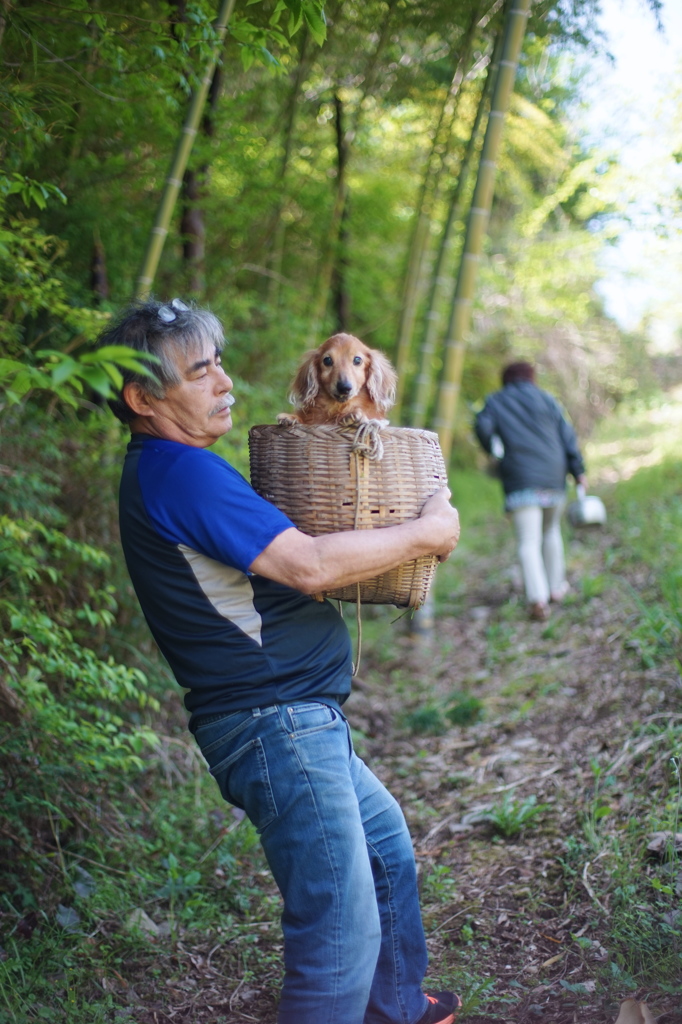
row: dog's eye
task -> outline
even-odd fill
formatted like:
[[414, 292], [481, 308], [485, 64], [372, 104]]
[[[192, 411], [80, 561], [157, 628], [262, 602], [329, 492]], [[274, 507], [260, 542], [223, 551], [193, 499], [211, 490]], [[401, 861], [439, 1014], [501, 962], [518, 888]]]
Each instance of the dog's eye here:
[[328, 355], [324, 357], [322, 361], [325, 366], [332, 366], [333, 364], [333, 360], [331, 356]]
[[356, 355], [353, 360], [353, 365], [358, 365], [362, 364], [363, 360], [362, 356], [358, 355]]

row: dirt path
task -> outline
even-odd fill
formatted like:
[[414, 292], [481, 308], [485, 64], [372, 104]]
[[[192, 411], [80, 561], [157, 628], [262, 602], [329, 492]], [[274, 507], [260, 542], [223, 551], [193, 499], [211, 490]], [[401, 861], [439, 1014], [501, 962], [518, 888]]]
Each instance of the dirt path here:
[[[349, 719], [368, 736], [367, 753], [373, 767], [399, 799], [408, 816], [421, 869], [424, 911], [431, 953], [432, 977], [468, 992], [463, 1021], [491, 1021], [614, 1024], [621, 998], [645, 999], [661, 1024], [682, 1021], [680, 997], [649, 988], [636, 991], [616, 966], [609, 939], [610, 871], [618, 871], [606, 843], [599, 849], [598, 829], [626, 830], [631, 815], [647, 813], [649, 799], [659, 799], [670, 752], [654, 738], [638, 735], [642, 724], [680, 711], [680, 679], [674, 666], [644, 669], [636, 645], [628, 641], [628, 622], [634, 613], [630, 587], [641, 591], [648, 575], [642, 567], [615, 579], [606, 570], [615, 542], [608, 530], [570, 540], [569, 573], [574, 592], [547, 624], [529, 623], [514, 581], [513, 552], [507, 526], [500, 518], [483, 526], [489, 536], [488, 554], [463, 554], [459, 564], [460, 583], [451, 597], [453, 615], [439, 617], [436, 642], [425, 647], [402, 636], [391, 653], [367, 663], [349, 705]], [[496, 804], [510, 828], [529, 797], [546, 806], [516, 837], [503, 838], [479, 817]], [[454, 691], [464, 691], [482, 701], [484, 717], [481, 722], [457, 727], [441, 717]], [[409, 732], [408, 723], [434, 730], [435, 736]], [[411, 690], [421, 696], [406, 707], [404, 694]], [[591, 846], [585, 822], [598, 833]], [[598, 786], [608, 779], [608, 791], [600, 796]]]

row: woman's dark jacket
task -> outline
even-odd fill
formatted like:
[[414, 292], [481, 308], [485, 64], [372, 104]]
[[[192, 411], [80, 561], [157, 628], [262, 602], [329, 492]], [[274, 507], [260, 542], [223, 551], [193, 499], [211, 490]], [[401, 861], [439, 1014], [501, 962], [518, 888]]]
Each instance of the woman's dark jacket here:
[[505, 494], [526, 489], [541, 489], [564, 490], [566, 482], [566, 474], [570, 473], [576, 478], [584, 473], [584, 465], [573, 427], [567, 422], [557, 401], [532, 383], [523, 381], [505, 385], [501, 390], [488, 397], [484, 407], [475, 419], [475, 432], [483, 448], [490, 454], [492, 437], [498, 434], [504, 446], [504, 455], [500, 463], [500, 477]]

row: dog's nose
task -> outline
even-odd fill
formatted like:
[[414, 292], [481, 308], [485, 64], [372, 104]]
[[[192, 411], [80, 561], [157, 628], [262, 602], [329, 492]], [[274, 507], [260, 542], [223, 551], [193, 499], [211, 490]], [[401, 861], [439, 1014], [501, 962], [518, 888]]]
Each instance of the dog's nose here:
[[337, 393], [339, 397], [344, 396], [348, 396], [352, 390], [352, 383], [342, 379], [337, 382], [336, 389]]

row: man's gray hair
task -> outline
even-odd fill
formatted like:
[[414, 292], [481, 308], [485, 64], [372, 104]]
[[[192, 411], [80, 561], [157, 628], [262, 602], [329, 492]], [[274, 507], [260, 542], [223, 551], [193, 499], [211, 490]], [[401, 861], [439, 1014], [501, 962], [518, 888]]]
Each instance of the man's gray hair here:
[[167, 390], [183, 382], [176, 365], [178, 353], [190, 357], [204, 350], [207, 343], [220, 352], [225, 342], [222, 325], [216, 316], [209, 311], [174, 299], [167, 303], [151, 299], [138, 302], [123, 310], [116, 319], [99, 337], [98, 346], [121, 345], [126, 346], [143, 355], [151, 354], [160, 360], [145, 363], [154, 376], [148, 376], [119, 366], [123, 379], [121, 390], [108, 404], [118, 419], [127, 424], [136, 416], [123, 398], [123, 386], [134, 381], [148, 394], [162, 400]]

